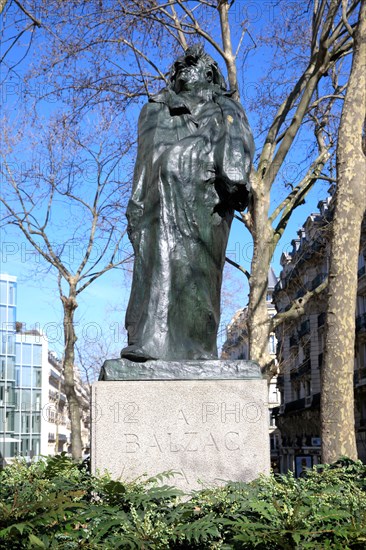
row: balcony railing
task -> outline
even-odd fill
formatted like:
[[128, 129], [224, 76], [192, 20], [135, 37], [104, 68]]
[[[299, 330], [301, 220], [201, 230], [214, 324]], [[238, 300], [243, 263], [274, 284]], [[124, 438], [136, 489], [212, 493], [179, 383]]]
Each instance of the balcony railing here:
[[[304, 408], [308, 408], [306, 400], [309, 399], [304, 397], [293, 401], [291, 401], [281, 405], [281, 408], [278, 408], [278, 414], [283, 414], [300, 411], [306, 409]], [[320, 405], [320, 393], [316, 393], [311, 396], [311, 409], [318, 409]]]
[[311, 363], [310, 359], [307, 359], [296, 369], [293, 370], [290, 375], [291, 381], [292, 381], [303, 376], [307, 374], [311, 371]]

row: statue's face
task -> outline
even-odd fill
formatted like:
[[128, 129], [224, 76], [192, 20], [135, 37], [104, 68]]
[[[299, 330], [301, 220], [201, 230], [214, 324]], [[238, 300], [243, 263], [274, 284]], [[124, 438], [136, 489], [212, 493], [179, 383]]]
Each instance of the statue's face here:
[[212, 81], [213, 77], [212, 69], [200, 60], [196, 61], [187, 57], [184, 62], [178, 62], [175, 67], [175, 79], [174, 90], [178, 93], [181, 91], [188, 91], [195, 87], [199, 84], [206, 85]]

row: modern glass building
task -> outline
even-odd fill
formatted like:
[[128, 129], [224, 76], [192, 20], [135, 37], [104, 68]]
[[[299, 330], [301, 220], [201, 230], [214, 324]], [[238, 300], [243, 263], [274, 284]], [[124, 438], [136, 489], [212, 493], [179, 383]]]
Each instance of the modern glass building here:
[[15, 433], [14, 426], [16, 401], [15, 386], [15, 361], [16, 321], [16, 290], [17, 286], [15, 277], [7, 275], [0, 275], [0, 321], [1, 343], [0, 368], [0, 465], [4, 463], [4, 458], [14, 456], [20, 442]]
[[0, 466], [8, 462], [15, 456], [19, 455], [30, 458], [36, 455], [47, 454], [48, 444], [46, 419], [42, 413], [42, 405], [46, 404], [48, 399], [48, 348], [46, 339], [37, 331], [24, 331], [21, 323], [17, 323], [16, 304], [16, 292], [17, 286], [16, 277], [1, 273], [0, 277], [1, 353], [0, 376]]
[[48, 348], [47, 343], [43, 336], [37, 331], [22, 331], [19, 325], [16, 337], [15, 382], [15, 397], [14, 430], [15, 437], [20, 441], [18, 451], [20, 455], [31, 458], [41, 454], [47, 454], [48, 449], [47, 428], [45, 424], [48, 420], [44, 413], [44, 406], [48, 400]]

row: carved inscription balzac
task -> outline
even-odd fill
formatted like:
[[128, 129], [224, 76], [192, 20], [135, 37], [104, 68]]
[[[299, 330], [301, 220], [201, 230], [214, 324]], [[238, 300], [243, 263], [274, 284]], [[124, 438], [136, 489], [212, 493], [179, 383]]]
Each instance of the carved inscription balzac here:
[[[187, 412], [182, 408], [177, 409], [175, 417], [171, 418], [173, 428], [164, 432], [158, 431], [142, 435], [137, 433], [138, 429], [133, 430], [133, 424], [137, 429], [141, 420], [142, 408], [135, 402], [117, 402], [110, 406], [113, 416], [113, 423], [121, 423], [127, 428], [121, 435], [123, 440], [122, 447], [122, 452], [129, 454], [152, 452], [163, 453], [178, 453], [213, 452], [217, 453], [241, 451], [245, 449], [246, 437], [240, 430], [240, 424], [257, 422], [260, 418], [262, 413], [261, 409], [256, 402], [242, 403], [238, 402], [206, 402], [202, 403], [200, 410]], [[215, 423], [237, 425], [237, 428], [226, 431], [214, 429]], [[189, 429], [190, 424], [194, 426], [194, 430]]]

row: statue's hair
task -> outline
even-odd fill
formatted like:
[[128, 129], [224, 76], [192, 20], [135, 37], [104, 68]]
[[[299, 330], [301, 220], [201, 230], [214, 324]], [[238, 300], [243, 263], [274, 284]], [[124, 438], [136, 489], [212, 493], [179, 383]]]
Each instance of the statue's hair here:
[[217, 63], [210, 55], [205, 52], [202, 44], [196, 44], [186, 49], [184, 55], [178, 58], [174, 63], [171, 68], [170, 73], [170, 79], [171, 87], [173, 87], [175, 81], [177, 69], [178, 65], [187, 65], [187, 61], [190, 59], [196, 63], [199, 61], [203, 62], [206, 66], [212, 70], [213, 74], [213, 83], [219, 86], [220, 89], [225, 91], [227, 90], [225, 80], [223, 75]]

